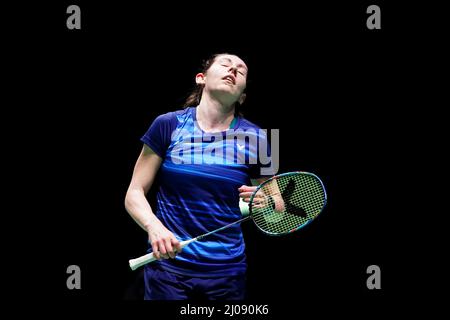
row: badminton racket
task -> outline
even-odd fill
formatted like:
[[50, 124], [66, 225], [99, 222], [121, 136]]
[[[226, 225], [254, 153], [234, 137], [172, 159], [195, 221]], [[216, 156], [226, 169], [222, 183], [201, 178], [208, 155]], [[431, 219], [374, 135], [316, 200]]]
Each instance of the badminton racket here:
[[[219, 232], [239, 223], [249, 220], [253, 220], [257, 227], [266, 234], [276, 236], [288, 234], [296, 231], [304, 227], [316, 218], [323, 210], [327, 201], [327, 196], [325, 188], [319, 177], [314, 174], [307, 172], [298, 171], [280, 174], [272, 177], [257, 186], [250, 198], [248, 209], [250, 214], [234, 222], [214, 230], [191, 239], [180, 242], [182, 248], [193, 242], [198, 241], [214, 233]], [[140, 257], [129, 260], [130, 269], [134, 270], [146, 264], [157, 260], [151, 252]]]

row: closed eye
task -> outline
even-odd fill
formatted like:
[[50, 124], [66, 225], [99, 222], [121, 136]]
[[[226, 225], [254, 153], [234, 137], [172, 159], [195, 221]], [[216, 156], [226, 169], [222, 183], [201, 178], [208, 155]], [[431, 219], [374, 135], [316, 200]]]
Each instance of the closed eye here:
[[[246, 76], [246, 74], [244, 70], [242, 69], [238, 69], [238, 71], [237, 71], [240, 75], [245, 76]], [[222, 63], [221, 66], [228, 68], [230, 67], [230, 64], [224, 63]]]

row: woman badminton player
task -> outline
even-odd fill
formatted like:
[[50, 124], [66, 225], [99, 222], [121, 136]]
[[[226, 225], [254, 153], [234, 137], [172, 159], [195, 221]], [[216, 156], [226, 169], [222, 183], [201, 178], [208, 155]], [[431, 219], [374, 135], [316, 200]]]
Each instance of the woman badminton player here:
[[[224, 232], [218, 233], [181, 249], [180, 242], [211, 230], [228, 224], [240, 218], [239, 197], [247, 201], [256, 187], [251, 186], [251, 179], [255, 179], [255, 184], [263, 181], [276, 172], [261, 176], [261, 161], [251, 161], [266, 137], [259, 127], [245, 119], [237, 112], [237, 107], [244, 102], [248, 69], [246, 63], [235, 54], [218, 54], [205, 61], [202, 71], [195, 76], [197, 87], [188, 99], [184, 109], [171, 112], [158, 116], [141, 139], [144, 145], [137, 160], [125, 200], [126, 209], [135, 221], [147, 232], [151, 250], [159, 261], [144, 266], [145, 300], [180, 300], [196, 298], [215, 300], [240, 300], [245, 298], [246, 261], [244, 241], [240, 225], [235, 225]], [[145, 196], [159, 173], [159, 185], [156, 208], [151, 208]], [[253, 133], [255, 139], [249, 139], [247, 143], [234, 138], [237, 132]], [[245, 161], [228, 161], [234, 156]]]

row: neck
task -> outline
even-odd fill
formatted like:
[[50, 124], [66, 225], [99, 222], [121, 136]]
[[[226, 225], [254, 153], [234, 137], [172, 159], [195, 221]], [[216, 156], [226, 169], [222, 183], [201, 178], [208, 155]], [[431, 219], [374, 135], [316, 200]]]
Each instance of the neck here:
[[210, 132], [219, 131], [223, 131], [228, 129], [234, 117], [235, 110], [234, 105], [228, 106], [223, 105], [220, 101], [211, 98], [210, 96], [204, 95], [201, 100], [197, 108], [196, 118], [198, 123], [203, 131]]

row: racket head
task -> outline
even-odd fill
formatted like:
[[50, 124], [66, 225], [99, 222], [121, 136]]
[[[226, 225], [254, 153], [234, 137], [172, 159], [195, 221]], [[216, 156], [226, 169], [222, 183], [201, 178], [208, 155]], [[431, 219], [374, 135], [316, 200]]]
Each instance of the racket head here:
[[257, 227], [263, 232], [269, 235], [283, 235], [294, 232], [304, 227], [316, 218], [323, 210], [327, 202], [327, 194], [323, 183], [317, 175], [308, 172], [298, 171], [277, 175], [260, 184], [251, 196], [249, 206], [249, 211], [252, 218]]

